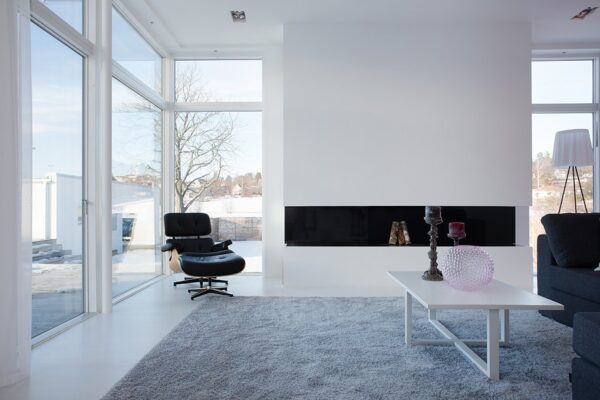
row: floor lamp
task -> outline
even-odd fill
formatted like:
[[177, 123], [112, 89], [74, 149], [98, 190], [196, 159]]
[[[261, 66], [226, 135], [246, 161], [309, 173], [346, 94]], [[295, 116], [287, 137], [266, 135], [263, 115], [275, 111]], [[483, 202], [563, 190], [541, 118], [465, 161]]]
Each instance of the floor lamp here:
[[568, 168], [558, 212], [560, 214], [564, 198], [565, 192], [569, 179], [569, 175], [572, 175], [573, 189], [573, 194], [575, 211], [577, 214], [576, 191], [576, 187], [575, 178], [577, 180], [586, 213], [588, 212], [582, 188], [578, 171], [578, 167], [590, 166], [593, 165], [593, 154], [589, 131], [586, 129], [574, 129], [572, 130], [566, 130], [557, 132], [555, 136], [553, 155], [552, 159], [554, 168]]

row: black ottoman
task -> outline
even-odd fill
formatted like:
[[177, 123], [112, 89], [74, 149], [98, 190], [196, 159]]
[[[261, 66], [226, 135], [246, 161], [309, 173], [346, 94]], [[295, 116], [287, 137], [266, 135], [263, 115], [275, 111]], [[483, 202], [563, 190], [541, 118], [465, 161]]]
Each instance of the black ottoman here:
[[182, 268], [187, 275], [201, 277], [213, 277], [237, 274], [243, 270], [245, 266], [245, 260], [235, 253], [229, 250], [219, 252], [206, 254], [207, 253], [185, 253], [181, 254]]
[[202, 278], [208, 282], [206, 286], [200, 281], [201, 289], [189, 289], [188, 293], [196, 293], [190, 298], [193, 299], [208, 293], [222, 294], [232, 296], [232, 294], [227, 292], [227, 286], [213, 287], [213, 282], [227, 282], [217, 280], [214, 278], [229, 275], [233, 275], [242, 272], [245, 267], [245, 260], [240, 256], [230, 250], [224, 250], [219, 252], [207, 253], [194, 253], [188, 252], [180, 254], [181, 268], [185, 274], [193, 277]]

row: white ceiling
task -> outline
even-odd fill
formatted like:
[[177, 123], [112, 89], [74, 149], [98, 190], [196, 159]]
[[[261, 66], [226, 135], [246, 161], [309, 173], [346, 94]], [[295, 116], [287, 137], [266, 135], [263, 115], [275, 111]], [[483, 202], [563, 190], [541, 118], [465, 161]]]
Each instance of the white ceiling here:
[[[233, 0], [120, 0], [125, 6], [166, 50], [175, 54], [211, 49], [226, 50], [230, 48], [256, 47], [283, 42], [283, 24], [320, 22], [331, 23], [364, 23], [391, 24], [414, 23], [430, 21], [480, 21], [484, 23], [499, 21], [525, 21], [532, 23], [532, 40], [535, 47], [544, 48], [559, 46], [563, 48], [600, 48], [600, 9], [583, 21], [571, 21], [570, 17], [589, 6], [600, 6], [600, 0], [372, 0], [255, 0], [251, 1]], [[246, 10], [247, 22], [235, 24], [231, 22], [230, 10]]]

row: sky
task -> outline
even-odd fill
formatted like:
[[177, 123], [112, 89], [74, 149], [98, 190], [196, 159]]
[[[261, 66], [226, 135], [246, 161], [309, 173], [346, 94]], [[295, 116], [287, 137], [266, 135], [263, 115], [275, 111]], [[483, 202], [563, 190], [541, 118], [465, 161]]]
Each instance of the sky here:
[[83, 127], [82, 108], [83, 61], [82, 57], [56, 40], [36, 25], [32, 24], [31, 34], [32, 44], [32, 93], [33, 155], [33, 178], [43, 178], [50, 172], [60, 172], [65, 174], [81, 176], [82, 166], [82, 131]]
[[[81, 57], [36, 26], [32, 25], [33, 122], [34, 126], [34, 177], [42, 177], [51, 171], [81, 176], [82, 154], [82, 96], [83, 66]], [[176, 72], [192, 67], [199, 73], [204, 90], [214, 101], [259, 101], [262, 97], [262, 63], [257, 60], [213, 60], [209, 61], [179, 61], [176, 66]], [[532, 63], [532, 102], [537, 103], [588, 103], [592, 101], [592, 61], [551, 62], [537, 61]], [[147, 84], [160, 92], [160, 57], [123, 18], [118, 12], [113, 11], [113, 50], [115, 60]], [[135, 165], [150, 162], [156, 155], [153, 140], [140, 141], [148, 135], [154, 117], [138, 112], [115, 116], [115, 174], [125, 174], [135, 170]], [[262, 154], [261, 150], [262, 130], [260, 113], [236, 113], [236, 146], [238, 150], [236, 160], [230, 160], [228, 173], [233, 175], [261, 171]], [[555, 132], [560, 130], [582, 128], [592, 131], [592, 114], [538, 114], [532, 116], [532, 161], [540, 151], [552, 153]], [[45, 4], [80, 32], [82, 28], [82, 2], [78, 0], [64, 1], [44, 0]], [[133, 103], [143, 101], [118, 82], [115, 86], [116, 103], [126, 98]], [[127, 147], [128, 142], [137, 143], [134, 147]], [[127, 117], [136, 123], [127, 123]]]
[[[32, 24], [33, 144], [33, 178], [42, 178], [53, 172], [81, 176], [82, 166], [83, 99], [82, 95], [83, 69], [83, 58], [36, 25]], [[142, 165], [151, 165], [160, 168], [160, 150], [156, 144], [155, 121], [159, 112], [155, 106], [153, 112], [149, 103], [113, 78], [113, 174], [124, 175], [140, 172]], [[206, 91], [210, 91], [212, 99], [222, 101], [260, 101], [262, 97], [262, 62], [255, 60], [217, 60], [198, 63], [197, 68]], [[160, 91], [160, 56], [124, 20], [120, 14], [113, 12], [113, 55], [116, 61], [148, 85]], [[262, 112], [245, 112], [232, 115], [235, 120], [234, 140], [237, 151], [234, 159], [230, 159], [225, 174], [238, 175], [262, 171]], [[78, 1], [58, 1], [46, 0], [45, 4], [81, 31], [81, 7]]]
[[[591, 60], [583, 60], [581, 61], [537, 61], [532, 63], [532, 103], [591, 103], [593, 98], [593, 64]], [[593, 114], [573, 114], [533, 114], [532, 119], [532, 160], [536, 159], [539, 152], [552, 154], [555, 132], [568, 129], [588, 129], [591, 137], [593, 130]]]

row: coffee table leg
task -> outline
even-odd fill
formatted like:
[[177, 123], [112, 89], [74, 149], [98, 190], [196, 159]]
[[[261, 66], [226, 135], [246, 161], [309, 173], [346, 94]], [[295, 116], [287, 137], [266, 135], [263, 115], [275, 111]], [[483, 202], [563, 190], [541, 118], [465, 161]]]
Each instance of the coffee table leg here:
[[500, 318], [501, 340], [505, 346], [509, 346], [509, 310], [507, 309], [503, 309], [505, 310], [501, 310], [500, 317]]
[[428, 318], [430, 321], [435, 320], [437, 320], [437, 310], [435, 309], [429, 309], [428, 312]]
[[405, 299], [405, 342], [407, 346], [412, 346], [412, 295], [406, 290]]
[[500, 330], [499, 309], [489, 309], [487, 317], [487, 373], [488, 377], [495, 380], [499, 380], [499, 342]]

